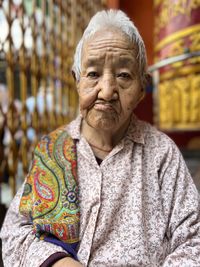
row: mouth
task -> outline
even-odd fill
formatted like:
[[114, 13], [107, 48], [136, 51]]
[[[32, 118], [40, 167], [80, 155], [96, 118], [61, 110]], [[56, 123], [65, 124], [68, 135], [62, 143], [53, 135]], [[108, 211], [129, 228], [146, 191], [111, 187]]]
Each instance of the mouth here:
[[115, 109], [113, 105], [114, 104], [109, 103], [111, 102], [96, 101], [94, 104], [93, 108], [96, 110], [101, 111], [106, 111], [104, 112], [109, 111], [115, 111]]

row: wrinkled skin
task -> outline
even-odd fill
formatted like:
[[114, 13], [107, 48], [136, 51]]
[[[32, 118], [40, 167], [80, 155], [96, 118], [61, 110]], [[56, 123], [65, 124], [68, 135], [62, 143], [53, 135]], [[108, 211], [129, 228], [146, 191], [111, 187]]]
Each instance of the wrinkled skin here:
[[[142, 97], [143, 93], [139, 79], [138, 66], [136, 58], [136, 50], [133, 43], [128, 38], [126, 35], [117, 29], [109, 28], [97, 32], [84, 43], [82, 54], [81, 75], [80, 80], [77, 84], [80, 104], [80, 110], [84, 120], [82, 131], [86, 138], [90, 140], [92, 135], [94, 140], [99, 140], [99, 145], [108, 142], [110, 147], [114, 146], [123, 136], [127, 128], [134, 109]], [[101, 141], [101, 137], [105, 141]]]

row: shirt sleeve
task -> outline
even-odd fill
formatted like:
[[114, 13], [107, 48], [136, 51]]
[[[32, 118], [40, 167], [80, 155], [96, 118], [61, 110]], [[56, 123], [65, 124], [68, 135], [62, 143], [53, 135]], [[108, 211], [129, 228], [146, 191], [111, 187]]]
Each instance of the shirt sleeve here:
[[163, 164], [160, 175], [161, 179], [161, 191], [163, 199], [163, 207], [167, 228], [166, 233], [169, 244], [168, 252], [162, 267], [200, 267], [200, 209], [199, 194], [195, 186], [184, 161], [177, 147], [173, 143], [172, 146], [169, 150]]
[[[19, 205], [21, 196], [23, 191], [23, 186], [16, 195], [11, 204], [8, 211], [3, 224], [1, 232], [2, 246], [2, 254], [4, 265], [7, 267], [19, 267], [17, 266], [26, 267], [35, 267], [44, 266], [41, 264], [47, 263], [49, 259], [56, 259], [52, 255], [54, 254], [58, 256], [57, 252], [62, 252], [61, 257], [56, 260], [64, 257], [64, 252], [68, 256], [67, 252], [59, 246], [38, 239], [32, 232], [32, 224], [27, 220], [29, 219], [19, 213]], [[44, 265], [45, 266], [49, 265]]]

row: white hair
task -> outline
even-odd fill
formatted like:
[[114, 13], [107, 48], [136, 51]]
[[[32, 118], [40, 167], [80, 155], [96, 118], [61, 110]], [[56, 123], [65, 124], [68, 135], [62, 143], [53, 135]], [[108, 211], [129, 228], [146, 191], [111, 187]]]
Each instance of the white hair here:
[[85, 41], [98, 31], [109, 26], [117, 28], [127, 35], [131, 42], [133, 42], [136, 46], [139, 72], [140, 80], [142, 87], [144, 87], [146, 83], [147, 62], [146, 51], [144, 43], [142, 38], [134, 24], [130, 19], [123, 11], [119, 10], [111, 10], [113, 9], [105, 11], [105, 10], [97, 12], [91, 19], [88, 25], [83, 34], [83, 35], [76, 48], [74, 56], [74, 63], [72, 69], [75, 75], [76, 80], [78, 81], [80, 80], [81, 66], [81, 57], [83, 45]]

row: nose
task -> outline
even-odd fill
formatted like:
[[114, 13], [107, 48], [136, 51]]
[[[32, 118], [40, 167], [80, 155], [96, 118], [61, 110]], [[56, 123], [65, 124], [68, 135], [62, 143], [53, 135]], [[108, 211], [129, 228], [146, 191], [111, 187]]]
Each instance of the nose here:
[[116, 100], [118, 97], [118, 93], [117, 84], [115, 78], [112, 74], [104, 74], [101, 78], [99, 82], [100, 89], [99, 92], [98, 97], [105, 100], [106, 101]]

